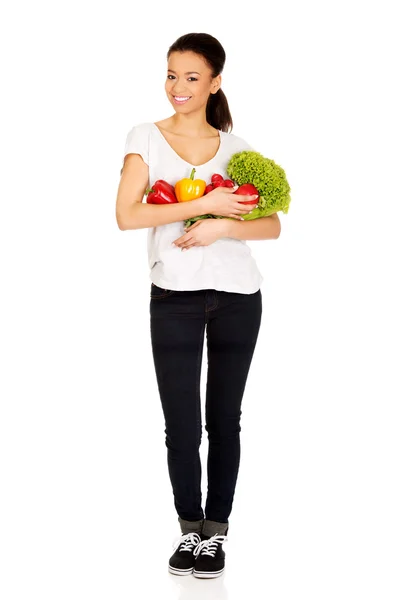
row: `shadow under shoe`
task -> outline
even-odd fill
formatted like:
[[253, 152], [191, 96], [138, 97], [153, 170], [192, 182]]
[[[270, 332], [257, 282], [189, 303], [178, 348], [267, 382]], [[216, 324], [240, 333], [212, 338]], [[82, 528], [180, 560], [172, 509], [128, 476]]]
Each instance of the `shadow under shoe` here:
[[218, 533], [210, 537], [203, 534], [201, 536], [202, 540], [194, 549], [193, 554], [196, 560], [193, 572], [193, 576], [200, 578], [213, 578], [221, 576], [223, 574], [225, 567], [225, 553], [222, 547], [223, 543], [228, 540], [227, 535], [220, 535]]
[[193, 571], [196, 558], [193, 553], [195, 548], [202, 542], [199, 533], [191, 532], [186, 534], [182, 534], [174, 543], [175, 551], [169, 560], [169, 572], [176, 575], [190, 575]]

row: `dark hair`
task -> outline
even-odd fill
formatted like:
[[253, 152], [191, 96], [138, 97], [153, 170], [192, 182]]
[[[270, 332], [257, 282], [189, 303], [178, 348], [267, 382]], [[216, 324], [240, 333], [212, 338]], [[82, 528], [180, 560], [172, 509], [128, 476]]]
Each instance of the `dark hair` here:
[[[206, 33], [190, 33], [181, 36], [170, 46], [167, 55], [167, 60], [172, 52], [180, 52], [191, 51], [202, 56], [212, 71], [213, 78], [219, 75], [222, 71], [224, 67], [226, 56], [224, 49], [219, 41], [214, 37]], [[216, 128], [225, 132], [229, 132], [233, 128], [233, 123], [227, 99], [221, 88], [214, 94], [210, 94], [206, 108], [206, 119], [209, 124]]]

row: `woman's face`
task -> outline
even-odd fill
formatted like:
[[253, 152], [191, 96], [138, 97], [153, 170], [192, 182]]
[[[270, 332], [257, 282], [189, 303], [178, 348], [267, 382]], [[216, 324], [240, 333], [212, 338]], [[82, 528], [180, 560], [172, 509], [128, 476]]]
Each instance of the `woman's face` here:
[[190, 51], [184, 52], [172, 52], [168, 60], [167, 77], [165, 88], [168, 98], [176, 112], [186, 114], [201, 109], [205, 109], [210, 93], [214, 93], [219, 89], [221, 82], [221, 74], [214, 78], [211, 77], [212, 73], [210, 68], [205, 61], [202, 56]]

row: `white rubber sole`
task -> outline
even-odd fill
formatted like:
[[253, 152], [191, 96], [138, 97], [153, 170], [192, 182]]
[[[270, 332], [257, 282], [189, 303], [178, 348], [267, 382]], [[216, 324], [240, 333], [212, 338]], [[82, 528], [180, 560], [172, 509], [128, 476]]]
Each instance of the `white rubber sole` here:
[[204, 572], [193, 570], [193, 575], [198, 578], [213, 578], [218, 577], [222, 575], [225, 569], [226, 568], [224, 568], [219, 571], [215, 571], [209, 572], [204, 571]]
[[191, 568], [184, 570], [177, 569], [169, 565], [169, 567], [168, 568], [170, 573], [176, 575], [180, 576], [184, 576], [191, 575], [193, 572], [193, 568]]

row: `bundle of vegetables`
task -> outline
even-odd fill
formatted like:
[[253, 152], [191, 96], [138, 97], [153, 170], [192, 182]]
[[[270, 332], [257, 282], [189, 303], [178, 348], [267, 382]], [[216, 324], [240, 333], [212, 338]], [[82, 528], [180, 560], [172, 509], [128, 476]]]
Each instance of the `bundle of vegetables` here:
[[[242, 201], [242, 205], [251, 205], [256, 206], [259, 200], [259, 194], [254, 185], [248, 183], [239, 186], [233, 193], [239, 195], [245, 195], [256, 196], [256, 199], [246, 201]], [[217, 187], [227, 187], [231, 188], [235, 187], [235, 183], [229, 179], [224, 180], [221, 174], [213, 174], [211, 178], [211, 183], [206, 186], [204, 195], [205, 195]], [[198, 220], [212, 218], [224, 218], [224, 217], [211, 214], [207, 214], [199, 216], [193, 217], [185, 221], [185, 226], [187, 227]]]
[[[238, 152], [232, 155], [227, 166], [227, 173], [230, 178], [241, 187], [233, 193], [251, 194], [258, 192], [259, 196], [257, 203], [258, 206], [249, 214], [242, 215], [244, 220], [252, 220], [261, 217], [265, 217], [280, 211], [287, 214], [290, 202], [290, 188], [286, 176], [285, 171], [271, 159], [264, 157], [261, 153], [251, 150], [247, 150]], [[224, 218], [208, 214], [189, 219], [185, 221], [185, 226], [188, 227], [196, 221], [200, 219], [209, 218]], [[250, 184], [256, 188], [256, 192], [251, 188], [244, 188], [248, 191], [243, 191], [245, 184]]]

